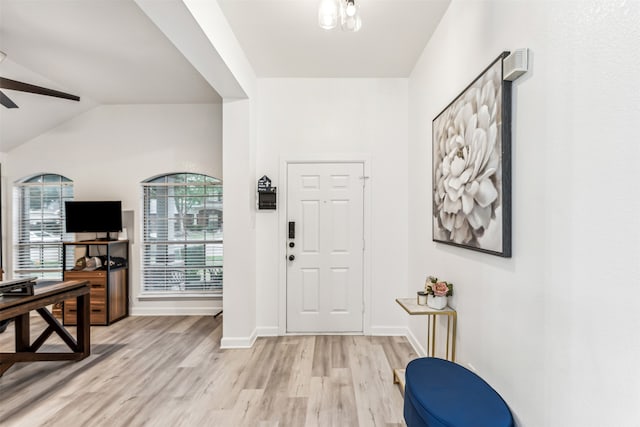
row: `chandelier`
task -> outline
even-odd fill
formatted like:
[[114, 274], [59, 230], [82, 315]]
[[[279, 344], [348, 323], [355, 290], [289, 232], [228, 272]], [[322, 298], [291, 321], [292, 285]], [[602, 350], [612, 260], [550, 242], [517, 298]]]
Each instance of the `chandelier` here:
[[356, 4], [355, 0], [320, 0], [318, 12], [318, 21], [321, 28], [329, 30], [337, 27], [339, 22], [342, 30], [345, 31], [356, 32], [361, 28], [362, 24], [359, 12], [359, 8]]

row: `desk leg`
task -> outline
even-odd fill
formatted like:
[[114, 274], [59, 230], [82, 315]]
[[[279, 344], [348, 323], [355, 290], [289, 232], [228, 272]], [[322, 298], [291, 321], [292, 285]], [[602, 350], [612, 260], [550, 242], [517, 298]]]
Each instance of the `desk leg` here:
[[29, 351], [30, 345], [30, 321], [29, 312], [16, 317], [14, 320], [15, 330], [15, 352], [25, 352]]
[[[30, 322], [29, 313], [27, 313], [14, 318], [15, 332], [15, 353], [29, 351], [30, 343]], [[0, 356], [0, 375], [1, 377], [16, 361], [9, 361], [4, 359], [4, 357]]]
[[81, 295], [77, 297], [77, 352], [81, 354], [83, 359], [90, 355], [90, 295], [88, 292], [87, 294]]

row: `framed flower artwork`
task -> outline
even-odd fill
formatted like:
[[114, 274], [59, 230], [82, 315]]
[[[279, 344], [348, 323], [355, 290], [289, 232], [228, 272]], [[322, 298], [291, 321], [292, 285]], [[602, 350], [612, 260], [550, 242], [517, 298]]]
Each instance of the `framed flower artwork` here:
[[511, 257], [511, 82], [503, 80], [502, 62], [509, 52], [504, 52], [495, 60], [434, 119], [432, 124], [433, 164], [433, 241], [444, 243], [505, 257]]

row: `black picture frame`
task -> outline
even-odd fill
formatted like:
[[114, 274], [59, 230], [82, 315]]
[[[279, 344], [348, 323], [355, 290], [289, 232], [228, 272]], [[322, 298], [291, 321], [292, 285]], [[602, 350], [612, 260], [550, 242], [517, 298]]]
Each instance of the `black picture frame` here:
[[509, 52], [503, 52], [443, 110], [432, 120], [432, 237], [433, 241], [504, 257], [511, 257], [511, 207], [511, 82], [503, 80], [502, 62]]

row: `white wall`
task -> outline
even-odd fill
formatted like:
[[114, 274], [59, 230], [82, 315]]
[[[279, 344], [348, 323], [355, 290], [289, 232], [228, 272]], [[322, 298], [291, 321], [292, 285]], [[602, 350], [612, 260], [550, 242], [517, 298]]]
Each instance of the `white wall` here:
[[[453, 1], [410, 77], [409, 194], [409, 293], [422, 288], [426, 274], [436, 274], [456, 284], [452, 305], [459, 311], [458, 363], [471, 365], [504, 396], [521, 426], [636, 426], [640, 421], [640, 310], [640, 222], [636, 159], [640, 158], [637, 125], [640, 115], [640, 3], [601, 1], [510, 2], [506, 1]], [[431, 242], [431, 200], [424, 187], [431, 188], [431, 120], [501, 52], [520, 47], [531, 48], [531, 71], [513, 84], [513, 258], [505, 259]], [[424, 319], [411, 319], [411, 330], [424, 346]]]
[[256, 247], [255, 204], [254, 188], [255, 184], [255, 136], [252, 129], [255, 127], [254, 106], [251, 100], [225, 101], [223, 105], [224, 125], [223, 167], [225, 176], [224, 189], [225, 239], [225, 272], [223, 296], [224, 300], [224, 314], [222, 348], [251, 347], [257, 335], [256, 326]]
[[210, 313], [221, 304], [219, 300], [178, 301], [138, 300], [140, 281], [141, 182], [156, 175], [175, 172], [194, 172], [222, 178], [222, 106], [213, 104], [194, 105], [114, 105], [97, 107], [10, 151], [2, 165], [8, 184], [37, 173], [47, 172], [61, 174], [74, 181], [75, 200], [122, 200], [124, 210], [134, 210], [136, 225], [134, 243], [130, 249], [130, 288], [133, 314], [182, 314]]
[[8, 270], [6, 261], [7, 257], [6, 255], [7, 241], [7, 234], [6, 225], [9, 219], [7, 215], [6, 205], [7, 195], [7, 189], [5, 177], [6, 173], [6, 164], [7, 154], [0, 151], [0, 165], [2, 165], [2, 170], [0, 176], [0, 186], [2, 194], [0, 200], [0, 218], [2, 218], [0, 225], [2, 232], [2, 240], [0, 243], [3, 249], [2, 254], [2, 264], [4, 270]]
[[223, 113], [223, 167], [227, 178], [224, 183], [225, 239], [225, 285], [223, 291], [225, 317], [221, 347], [246, 347], [251, 345], [256, 336], [256, 292], [255, 261], [256, 242], [255, 213], [252, 203], [254, 198], [256, 134], [254, 87], [256, 83], [255, 74], [218, 4], [211, 1], [189, 0], [169, 0], [161, 2], [153, 0], [137, 0], [135, 1], [211, 85], [224, 98]]
[[[356, 153], [368, 155], [371, 160], [372, 173], [368, 183], [372, 189], [372, 221], [373, 241], [367, 243], [372, 255], [372, 285], [371, 306], [366, 309], [370, 319], [372, 333], [401, 333], [407, 325], [401, 309], [395, 304], [394, 299], [405, 294], [407, 269], [407, 172], [407, 79], [258, 79], [258, 117], [257, 176], [269, 175], [274, 186], [282, 186], [279, 180], [282, 157], [313, 158], [320, 155], [327, 157]], [[259, 332], [276, 334], [278, 326], [278, 312], [284, 308], [278, 305], [279, 279], [279, 267], [285, 259], [279, 257], [278, 215], [284, 215], [286, 209], [281, 203], [277, 212], [260, 212], [256, 214], [257, 234], [257, 321]], [[282, 194], [278, 197], [281, 202], [287, 199]]]

